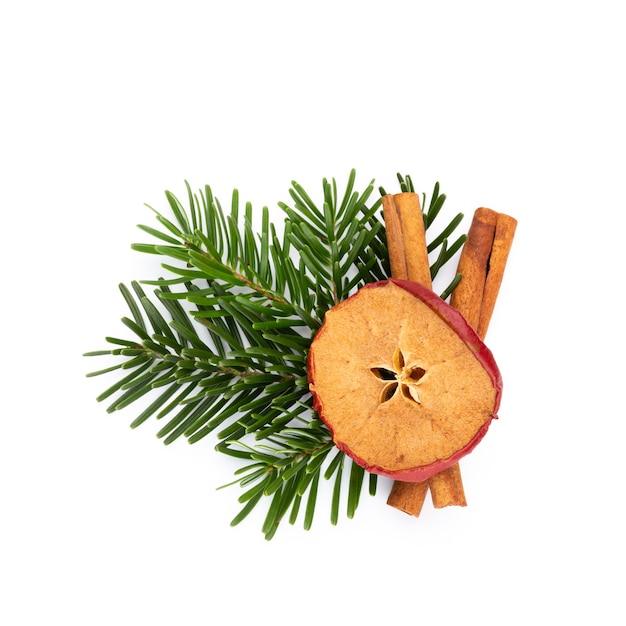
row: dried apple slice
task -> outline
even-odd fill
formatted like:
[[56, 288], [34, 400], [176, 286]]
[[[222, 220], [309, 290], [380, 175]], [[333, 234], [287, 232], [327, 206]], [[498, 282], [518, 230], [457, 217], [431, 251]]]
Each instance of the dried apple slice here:
[[501, 376], [492, 354], [461, 314], [424, 286], [414, 282], [390, 279], [368, 285], [327, 312], [323, 325], [314, 338], [308, 356], [308, 377], [315, 408], [332, 433], [334, 443], [368, 471], [404, 481], [422, 481], [452, 465], [475, 448], [486, 433], [499, 408], [502, 386]]

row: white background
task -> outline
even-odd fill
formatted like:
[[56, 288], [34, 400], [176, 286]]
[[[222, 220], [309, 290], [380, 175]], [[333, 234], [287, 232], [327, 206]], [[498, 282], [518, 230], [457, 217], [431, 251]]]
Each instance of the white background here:
[[[0, 443], [0, 623], [10, 626], [41, 625], [268, 623], [413, 623], [552, 624], [624, 624], [624, 488], [623, 311], [621, 307], [625, 157], [624, 34], [619, 2], [325, 2], [59, 2], [4, 2], [0, 11], [0, 145], [2, 393]], [[355, 519], [330, 526], [323, 496], [311, 531], [285, 525], [270, 543], [262, 539], [260, 514], [231, 529], [239, 488], [215, 489], [231, 479], [235, 464], [212, 451], [212, 443], [161, 445], [152, 422], [130, 431], [133, 409], [109, 416], [95, 399], [105, 382], [84, 375], [99, 366], [81, 353], [103, 347], [127, 311], [116, 285], [160, 273], [154, 260], [129, 250], [130, 243], [146, 239], [135, 224], [157, 225], [144, 202], [166, 211], [165, 188], [184, 198], [186, 179], [196, 189], [208, 182], [226, 204], [234, 186], [258, 208], [285, 200], [292, 178], [318, 193], [325, 175], [343, 185], [352, 167], [362, 187], [371, 180], [392, 189], [398, 171], [412, 176], [419, 190], [429, 193], [437, 180], [447, 195], [446, 211], [470, 213], [482, 205], [517, 217], [519, 225], [488, 339], [506, 381], [500, 417], [479, 447], [462, 464], [468, 507], [434, 510], [428, 501], [419, 520], [403, 515], [385, 504], [389, 483], [382, 482], [376, 498], [365, 497]]]

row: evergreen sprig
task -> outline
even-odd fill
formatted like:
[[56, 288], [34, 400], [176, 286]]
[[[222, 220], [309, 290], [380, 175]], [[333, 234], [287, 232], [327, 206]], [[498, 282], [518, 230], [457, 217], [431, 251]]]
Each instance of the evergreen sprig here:
[[[133, 429], [152, 417], [165, 423], [157, 434], [167, 445], [182, 437], [193, 443], [213, 433], [217, 439], [216, 450], [243, 461], [233, 483], [242, 487], [241, 510], [231, 522], [238, 525], [262, 500], [269, 502], [262, 530], [267, 540], [273, 537], [283, 519], [295, 524], [302, 508], [306, 530], [312, 526], [321, 478], [333, 482], [330, 510], [331, 524], [337, 524], [344, 500], [348, 518], [354, 517], [365, 483], [370, 494], [376, 494], [377, 476], [367, 473], [334, 446], [329, 431], [314, 412], [308, 387], [307, 362], [308, 348], [327, 311], [367, 283], [388, 278], [389, 266], [380, 196], [373, 198], [374, 180], [362, 191], [356, 191], [354, 169], [341, 195], [334, 180], [323, 180], [321, 201], [315, 202], [298, 183], [292, 182], [289, 203], [278, 203], [285, 216], [281, 233], [270, 220], [267, 207], [262, 208], [258, 230], [251, 204], [241, 205], [237, 189], [232, 193], [229, 213], [224, 210], [208, 185], [194, 193], [187, 182], [187, 208], [169, 191], [165, 193], [171, 216], [154, 211], [159, 227], [138, 226], [156, 242], [133, 244], [132, 249], [164, 258], [165, 277], [119, 286], [131, 314], [121, 320], [131, 333], [131, 338], [106, 337], [111, 348], [85, 354], [121, 357], [115, 364], [87, 375], [118, 372], [118, 379], [97, 398], [110, 401], [107, 412], [120, 410], [147, 396], [152, 400], [131, 423]], [[427, 246], [435, 259], [431, 267], [432, 278], [463, 244], [464, 234], [449, 247], [447, 241], [463, 217], [459, 213]], [[428, 209], [422, 212], [428, 230], [446, 201], [436, 184]], [[398, 175], [401, 191], [414, 191], [412, 179]], [[458, 281], [458, 276], [441, 296], [446, 297]], [[145, 293], [142, 284], [154, 287], [151, 297]]]

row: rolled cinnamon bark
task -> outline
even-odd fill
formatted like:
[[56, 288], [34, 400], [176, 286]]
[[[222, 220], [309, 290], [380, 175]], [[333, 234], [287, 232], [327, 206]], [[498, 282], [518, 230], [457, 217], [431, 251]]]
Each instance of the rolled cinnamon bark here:
[[384, 196], [382, 200], [383, 204], [383, 213], [385, 222], [392, 277], [403, 280], [410, 280], [419, 283], [431, 289], [432, 285], [426, 242], [425, 231], [421, 208], [418, 195], [414, 193], [405, 192], [398, 194]]
[[459, 261], [457, 272], [462, 275], [462, 279], [452, 293], [450, 299], [450, 304], [459, 311], [473, 328], [477, 329], [480, 317], [487, 274], [495, 233], [498, 214], [493, 210], [485, 208], [480, 208], [475, 211], [466, 242], [463, 247]]
[[420, 515], [427, 494], [429, 490], [429, 481], [417, 482], [404, 482], [395, 480], [387, 501], [388, 505], [416, 517]]
[[429, 479], [429, 485], [434, 508], [441, 508], [449, 506], [466, 506], [467, 502], [465, 496], [459, 463], [457, 463], [446, 470], [437, 474]]
[[[391, 270], [393, 278], [415, 281], [431, 289], [432, 285], [422, 210], [416, 193], [404, 193], [384, 196], [382, 200]], [[414, 483], [394, 481], [387, 504], [414, 516], [419, 516], [429, 489], [429, 481]]]
[[[462, 280], [453, 292], [450, 301], [451, 305], [461, 312], [465, 318], [476, 330], [481, 339], [485, 337], [494, 308], [517, 223], [515, 219], [487, 208], [481, 207], [475, 211], [470, 229], [459, 260], [458, 273], [462, 274]], [[460, 468], [458, 463], [430, 479], [430, 489], [434, 508], [442, 508], [448, 506], [466, 506], [466, 500], [461, 478]]]
[[489, 266], [484, 287], [479, 319], [476, 330], [481, 339], [485, 338], [503, 278], [504, 271], [512, 244], [517, 225], [517, 220], [505, 214], [499, 213], [497, 217], [493, 243], [489, 260]]

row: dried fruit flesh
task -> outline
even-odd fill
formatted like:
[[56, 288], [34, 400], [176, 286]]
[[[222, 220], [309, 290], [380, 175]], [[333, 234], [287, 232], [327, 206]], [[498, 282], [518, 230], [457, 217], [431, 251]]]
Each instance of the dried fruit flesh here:
[[329, 311], [311, 346], [308, 365], [309, 384], [316, 410], [331, 431], [336, 445], [369, 471], [405, 481], [421, 481], [451, 466], [475, 447], [485, 434], [499, 407], [502, 385], [501, 376], [490, 351], [460, 314], [430, 290], [416, 283], [391, 279], [368, 285]]

